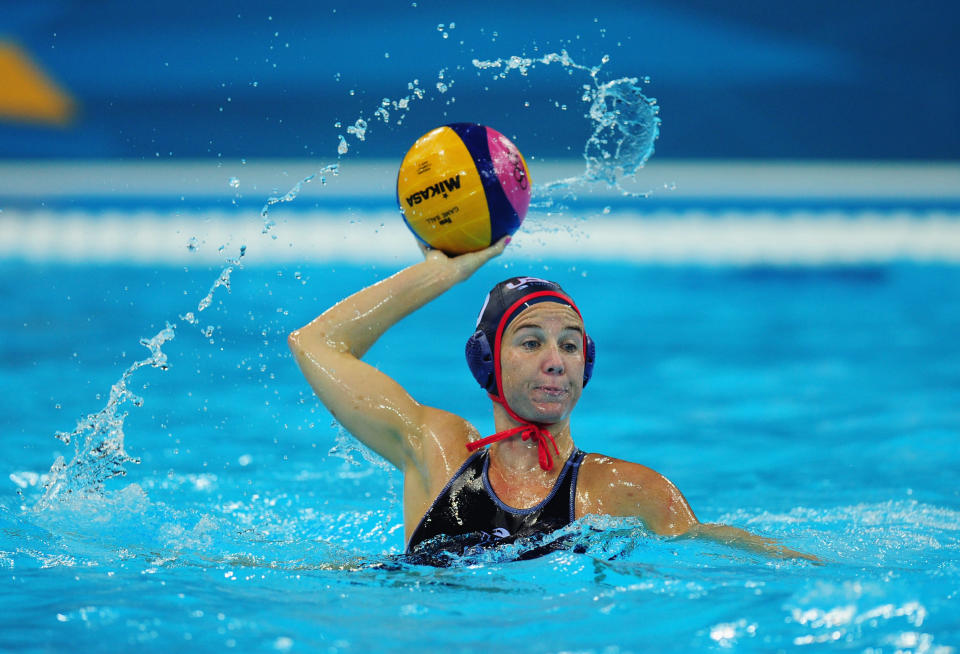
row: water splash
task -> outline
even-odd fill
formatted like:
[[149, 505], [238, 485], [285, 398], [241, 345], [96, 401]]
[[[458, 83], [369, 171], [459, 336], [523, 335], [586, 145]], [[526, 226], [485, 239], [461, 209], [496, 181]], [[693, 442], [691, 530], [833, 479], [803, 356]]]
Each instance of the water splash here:
[[393, 468], [387, 461], [362, 444], [334, 421], [332, 425], [338, 431], [334, 446], [328, 451], [328, 455], [339, 458], [351, 466], [356, 467], [361, 465], [354, 455], [358, 455], [369, 464], [381, 470], [392, 472]]
[[[67, 495], [81, 493], [100, 496], [105, 480], [126, 474], [125, 463], [140, 464], [140, 459], [128, 455], [125, 449], [123, 426], [128, 413], [122, 409], [128, 403], [137, 407], [142, 406], [144, 400], [129, 389], [130, 379], [138, 369], [149, 366], [164, 370], [168, 369], [167, 356], [160, 348], [175, 337], [175, 326], [167, 322], [165, 328], [151, 338], [142, 338], [139, 343], [148, 348], [151, 356], [135, 362], [123, 372], [120, 379], [112, 386], [106, 406], [97, 413], [90, 414], [79, 422], [73, 432], [58, 432], [54, 435], [66, 444], [75, 443], [75, 454], [69, 463], [61, 456], [56, 459], [46, 477], [43, 495], [34, 508], [38, 511], [49, 508], [54, 500]], [[246, 253], [246, 246], [242, 244], [237, 257], [229, 259], [205, 297], [198, 302], [197, 313], [202, 312], [209, 307], [218, 288], [223, 287], [229, 292], [231, 275]], [[192, 326], [200, 322], [192, 311], [178, 317]], [[200, 331], [209, 338], [212, 334], [212, 326]]]
[[[357, 117], [353, 124], [346, 128], [347, 135], [361, 142], [365, 141], [371, 120], [377, 120], [386, 125], [390, 124], [392, 118], [397, 126], [401, 125], [415, 101], [421, 100], [426, 96], [426, 92], [420, 85], [419, 79], [415, 79], [407, 83], [408, 94], [397, 99], [383, 98], [370, 119], [362, 115]], [[297, 198], [305, 185], [318, 178], [322, 185], [326, 186], [328, 174], [334, 176], [339, 175], [339, 163], [332, 163], [296, 183], [287, 193], [274, 195], [268, 198], [260, 213], [263, 221], [263, 234], [269, 234], [276, 223], [270, 216], [271, 209], [274, 205], [291, 202]], [[348, 154], [351, 146], [344, 134], [338, 134], [337, 159]], [[447, 69], [442, 69], [438, 74], [438, 79], [442, 82]], [[270, 234], [273, 239], [277, 238], [275, 234]], [[336, 126], [341, 127], [339, 121]]]
[[[556, 64], [586, 73], [591, 81], [583, 86], [582, 100], [590, 104], [586, 116], [595, 124], [584, 150], [586, 168], [583, 175], [534, 187], [534, 206], [556, 206], [556, 191], [568, 192], [581, 185], [601, 182], [630, 195], [621, 185], [623, 179], [635, 176], [652, 154], [660, 123], [656, 101], [643, 95], [638, 78], [623, 78], [601, 82], [600, 74], [609, 57], [604, 57], [599, 65], [588, 67], [574, 61], [565, 50], [535, 58], [517, 56], [489, 61], [472, 60], [477, 70], [492, 70], [496, 79], [515, 73], [526, 75], [536, 66]], [[127, 414], [121, 410], [128, 401], [139, 407], [143, 400], [128, 390], [129, 379], [137, 369], [148, 365], [164, 369], [168, 365], [160, 346], [174, 337], [174, 327], [168, 323], [166, 328], [152, 338], [140, 340], [151, 351], [151, 356], [130, 366], [112, 387], [108, 403], [102, 410], [80, 421], [73, 432], [56, 434], [65, 443], [75, 442], [76, 452], [69, 464], [60, 456], [51, 469], [43, 496], [37, 507], [48, 506], [58, 495], [83, 490], [97, 494], [106, 479], [125, 474], [124, 464], [139, 461], [124, 450], [123, 424]], [[347, 135], [361, 142], [366, 140], [371, 120], [400, 125], [416, 100], [422, 100], [427, 94], [417, 78], [407, 84], [407, 94], [397, 99], [383, 98], [370, 119], [361, 115], [346, 129]], [[294, 201], [306, 185], [318, 179], [325, 187], [328, 175], [336, 176], [341, 170], [337, 161], [300, 180], [285, 193], [269, 196], [260, 212], [263, 223], [262, 233], [277, 238], [271, 231], [276, 224], [269, 214], [273, 206]], [[219, 287], [230, 291], [231, 277], [247, 252], [244, 244], [235, 258], [229, 259], [206, 295], [198, 302], [196, 314], [209, 308]], [[355, 452], [374, 465], [389, 469], [389, 465], [358, 447], [350, 447], [341, 439], [330, 453], [352, 463]], [[442, 95], [454, 84], [444, 67], [437, 73], [436, 90]], [[338, 158], [350, 151], [346, 138], [339, 135]], [[179, 317], [190, 325], [199, 326], [198, 315], [189, 312]], [[229, 179], [230, 187], [239, 188], [239, 178]], [[198, 247], [192, 239], [188, 247]], [[209, 328], [203, 332], [210, 337]]]
[[[311, 174], [297, 182], [292, 188], [282, 195], [277, 194], [269, 197], [261, 210], [260, 214], [263, 221], [263, 225], [262, 234], [269, 234], [276, 223], [269, 216], [270, 208], [274, 205], [284, 203], [291, 202], [297, 198], [305, 185], [310, 183], [319, 177], [322, 186], [325, 186], [327, 182], [327, 174], [335, 176], [339, 173], [339, 163], [334, 163], [321, 168], [318, 172]], [[276, 239], [276, 235], [270, 234], [272, 239]]]
[[343, 467], [338, 475], [342, 480], [373, 475], [386, 480], [384, 502], [378, 507], [357, 514], [349, 531], [350, 537], [344, 544], [347, 548], [359, 542], [389, 545], [392, 536], [403, 528], [402, 505], [401, 495], [397, 488], [403, 484], [398, 480], [400, 472], [384, 459], [352, 436], [334, 420], [331, 425], [337, 432], [334, 446], [328, 451], [328, 455], [343, 460]]
[[122, 409], [128, 403], [141, 407], [143, 399], [131, 391], [128, 384], [132, 375], [142, 367], [149, 366], [163, 370], [168, 368], [167, 358], [161, 347], [175, 337], [175, 326], [167, 323], [165, 327], [150, 339], [143, 338], [139, 342], [150, 351], [150, 356], [135, 362], [125, 370], [120, 379], [112, 386], [106, 406], [97, 413], [90, 414], [78, 422], [73, 432], [57, 432], [56, 437], [66, 444], [75, 443], [75, 453], [70, 462], [66, 462], [62, 456], [57, 458], [50, 470], [44, 492], [34, 510], [40, 510], [49, 506], [59, 495], [80, 492], [96, 494], [102, 492], [104, 482], [108, 479], [127, 474], [124, 465], [128, 463], [139, 463], [139, 459], [132, 457], [125, 451], [123, 425], [128, 413]]
[[[235, 268], [240, 267], [242, 258], [246, 253], [246, 245], [241, 245], [238, 256], [227, 260], [227, 266], [221, 270], [220, 274], [211, 287], [208, 293], [198, 304], [197, 311], [201, 312], [208, 308], [212, 301], [214, 294], [219, 287], [224, 287], [229, 293], [230, 289], [230, 278]], [[192, 314], [186, 314], [190, 317], [181, 317], [192, 324], [196, 321]]]
[[[361, 142], [365, 141], [371, 120], [376, 120], [386, 125], [390, 124], [392, 118], [395, 125], [400, 126], [416, 101], [422, 100], [428, 94], [420, 85], [419, 79], [415, 79], [407, 83], [408, 94], [396, 99], [383, 98], [376, 110], [372, 114], [372, 118], [368, 118], [363, 115], [357, 117], [353, 124], [346, 128], [347, 135]], [[271, 208], [275, 205], [292, 201], [296, 199], [304, 186], [319, 177], [322, 186], [327, 184], [326, 174], [336, 176], [339, 172], [339, 163], [332, 163], [299, 181], [286, 194], [270, 196], [261, 210], [261, 215], [264, 225], [262, 233], [267, 235], [276, 224], [270, 216]], [[351, 146], [344, 134], [338, 134], [337, 159], [348, 154]], [[443, 82], [446, 69], [441, 69], [438, 74], [438, 85]], [[276, 235], [271, 234], [271, 238], [276, 239]], [[447, 91], [445, 86], [441, 92]], [[341, 127], [339, 121], [336, 126]]]
[[589, 182], [601, 181], [619, 189], [621, 180], [635, 176], [653, 154], [655, 141], [658, 137], [660, 120], [656, 100], [645, 97], [636, 78], [622, 78], [601, 84], [584, 96], [589, 96], [591, 103], [588, 114], [594, 125], [594, 130], [587, 142], [584, 153], [586, 164], [585, 179]]
[[[346, 128], [347, 133], [353, 135], [358, 141], [365, 141], [368, 124], [366, 120], [361, 117], [356, 120], [354, 125]], [[389, 106], [389, 99], [385, 99], [382, 103], [382, 106]]]
[[454, 83], [453, 79], [447, 81], [446, 76], [447, 69], [443, 68], [438, 72], [438, 76], [436, 84], [436, 88], [439, 93], [444, 94], [447, 92]]
[[[76, 453], [69, 463], [59, 456], [47, 476], [43, 496], [34, 508], [41, 510], [49, 506], [59, 496], [81, 492], [99, 495], [107, 478], [126, 475], [124, 464], [139, 463], [139, 459], [130, 456], [125, 452], [123, 426], [127, 413], [121, 409], [128, 402], [141, 407], [143, 399], [128, 390], [129, 380], [135, 371], [146, 365], [166, 369], [166, 357], [159, 347], [174, 337], [174, 327], [168, 323], [166, 328], [150, 339], [141, 339], [141, 343], [150, 349], [151, 356], [130, 366], [112, 387], [108, 403], [102, 410], [80, 421], [72, 433], [57, 432], [56, 436], [66, 443], [75, 442]], [[277, 238], [271, 231], [276, 224], [270, 216], [271, 206], [294, 201], [306, 185], [317, 179], [325, 187], [328, 175], [336, 176], [339, 172], [339, 163], [333, 163], [302, 179], [282, 195], [269, 196], [260, 213], [263, 223], [262, 233]], [[425, 93], [416, 79], [407, 84], [409, 94], [395, 101], [385, 97], [373, 115], [383, 123], [389, 124], [392, 110], [397, 125], [401, 124], [413, 101], [424, 98]], [[206, 295], [197, 303], [197, 314], [209, 308], [219, 287], [230, 291], [231, 277], [246, 253], [246, 245], [242, 245], [237, 256], [229, 259]], [[360, 142], [367, 138], [368, 120], [361, 116], [345, 131]], [[352, 457], [351, 451], [358, 451], [368, 462], [389, 468], [388, 464], [359, 448], [345, 449], [339, 455], [349, 461]], [[198, 316], [192, 311], [179, 316], [180, 320], [199, 327]], [[346, 154], [348, 147], [345, 139], [341, 134], [338, 155]], [[200, 245], [194, 236], [187, 245], [192, 252]], [[231, 177], [227, 183], [233, 188], [239, 188], [239, 178]], [[208, 338], [213, 335], [212, 325], [200, 331]], [[396, 492], [391, 487], [390, 494], [396, 498]], [[441, 70], [439, 76], [442, 81], [445, 70]]]
[[[479, 533], [453, 537], [441, 535], [427, 541], [413, 554], [402, 558], [408, 564], [444, 567], [502, 563], [536, 558], [557, 553], [585, 555], [596, 560], [629, 559], [636, 550], [650, 547], [652, 535], [638, 518], [589, 515], [553, 532], [506, 538], [490, 542]], [[484, 540], [482, 544], [476, 544], [478, 540]]]
[[535, 66], [558, 64], [568, 69], [586, 72], [591, 82], [583, 85], [582, 101], [589, 104], [586, 115], [593, 124], [593, 131], [586, 143], [583, 155], [586, 166], [582, 175], [534, 186], [531, 206], [537, 208], [556, 208], [558, 197], [579, 187], [603, 183], [629, 197], [646, 197], [650, 193], [637, 193], [623, 188], [623, 182], [634, 178], [653, 154], [655, 142], [659, 135], [659, 109], [656, 100], [644, 95], [642, 85], [649, 82], [649, 78], [625, 77], [601, 82], [600, 74], [609, 57], [605, 55], [597, 66], [586, 66], [575, 62], [564, 49], [559, 53], [550, 53], [537, 58], [516, 56], [492, 60], [473, 60], [474, 67], [482, 71], [494, 71], [494, 79], [502, 79], [515, 72], [525, 77]]

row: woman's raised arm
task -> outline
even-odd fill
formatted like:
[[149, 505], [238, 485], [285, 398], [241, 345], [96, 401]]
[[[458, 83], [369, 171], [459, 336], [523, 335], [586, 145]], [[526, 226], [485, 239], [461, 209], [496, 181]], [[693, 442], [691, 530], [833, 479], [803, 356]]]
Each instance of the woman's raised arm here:
[[350, 433], [401, 469], [419, 462], [421, 449], [419, 439], [425, 425], [430, 421], [459, 420], [455, 416], [420, 405], [392, 378], [359, 360], [384, 332], [401, 319], [437, 297], [457, 283], [470, 277], [479, 267], [502, 252], [509, 239], [504, 239], [487, 249], [451, 258], [438, 251], [428, 251], [425, 260], [358, 292], [333, 306], [308, 324], [290, 334], [288, 343], [301, 369], [321, 401]]

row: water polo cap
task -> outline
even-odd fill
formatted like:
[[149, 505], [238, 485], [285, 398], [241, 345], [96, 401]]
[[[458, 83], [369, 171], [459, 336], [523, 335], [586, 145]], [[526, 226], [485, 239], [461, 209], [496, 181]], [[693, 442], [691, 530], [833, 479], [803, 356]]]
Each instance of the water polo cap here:
[[[569, 306], [583, 319], [573, 300], [554, 282], [532, 277], [514, 277], [498, 284], [488, 293], [478, 318], [475, 331], [466, 344], [466, 356], [468, 365], [475, 379], [488, 393], [491, 399], [501, 404], [512, 418], [522, 425], [467, 444], [467, 448], [472, 451], [485, 445], [519, 433], [523, 434], [523, 439], [534, 438], [538, 441], [540, 464], [544, 470], [552, 469], [552, 457], [546, 444], [548, 440], [559, 453], [548, 430], [518, 417], [503, 399], [500, 365], [500, 342], [508, 324], [527, 308], [542, 302], [556, 302]], [[595, 343], [585, 332], [583, 345], [584, 359], [583, 386], [587, 384], [592, 374], [595, 360]]]

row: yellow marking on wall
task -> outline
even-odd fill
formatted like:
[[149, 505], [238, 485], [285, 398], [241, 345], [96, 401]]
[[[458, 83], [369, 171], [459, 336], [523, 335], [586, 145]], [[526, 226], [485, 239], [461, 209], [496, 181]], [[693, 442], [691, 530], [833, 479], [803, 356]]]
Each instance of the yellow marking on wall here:
[[21, 48], [10, 42], [0, 42], [0, 121], [8, 121], [61, 126], [65, 126], [70, 123], [74, 115], [75, 103], [68, 93], [61, 88], [38, 67]]

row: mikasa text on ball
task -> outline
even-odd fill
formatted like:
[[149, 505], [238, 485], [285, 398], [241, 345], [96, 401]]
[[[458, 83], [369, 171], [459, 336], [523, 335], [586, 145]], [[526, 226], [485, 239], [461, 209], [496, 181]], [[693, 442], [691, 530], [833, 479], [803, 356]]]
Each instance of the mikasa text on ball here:
[[488, 127], [471, 123], [454, 123], [434, 129], [418, 139], [406, 154], [400, 166], [397, 183], [398, 202], [406, 224], [417, 238], [431, 247], [455, 255], [482, 249], [515, 232], [526, 215], [530, 200], [530, 178], [525, 161], [516, 146], [502, 134]]

